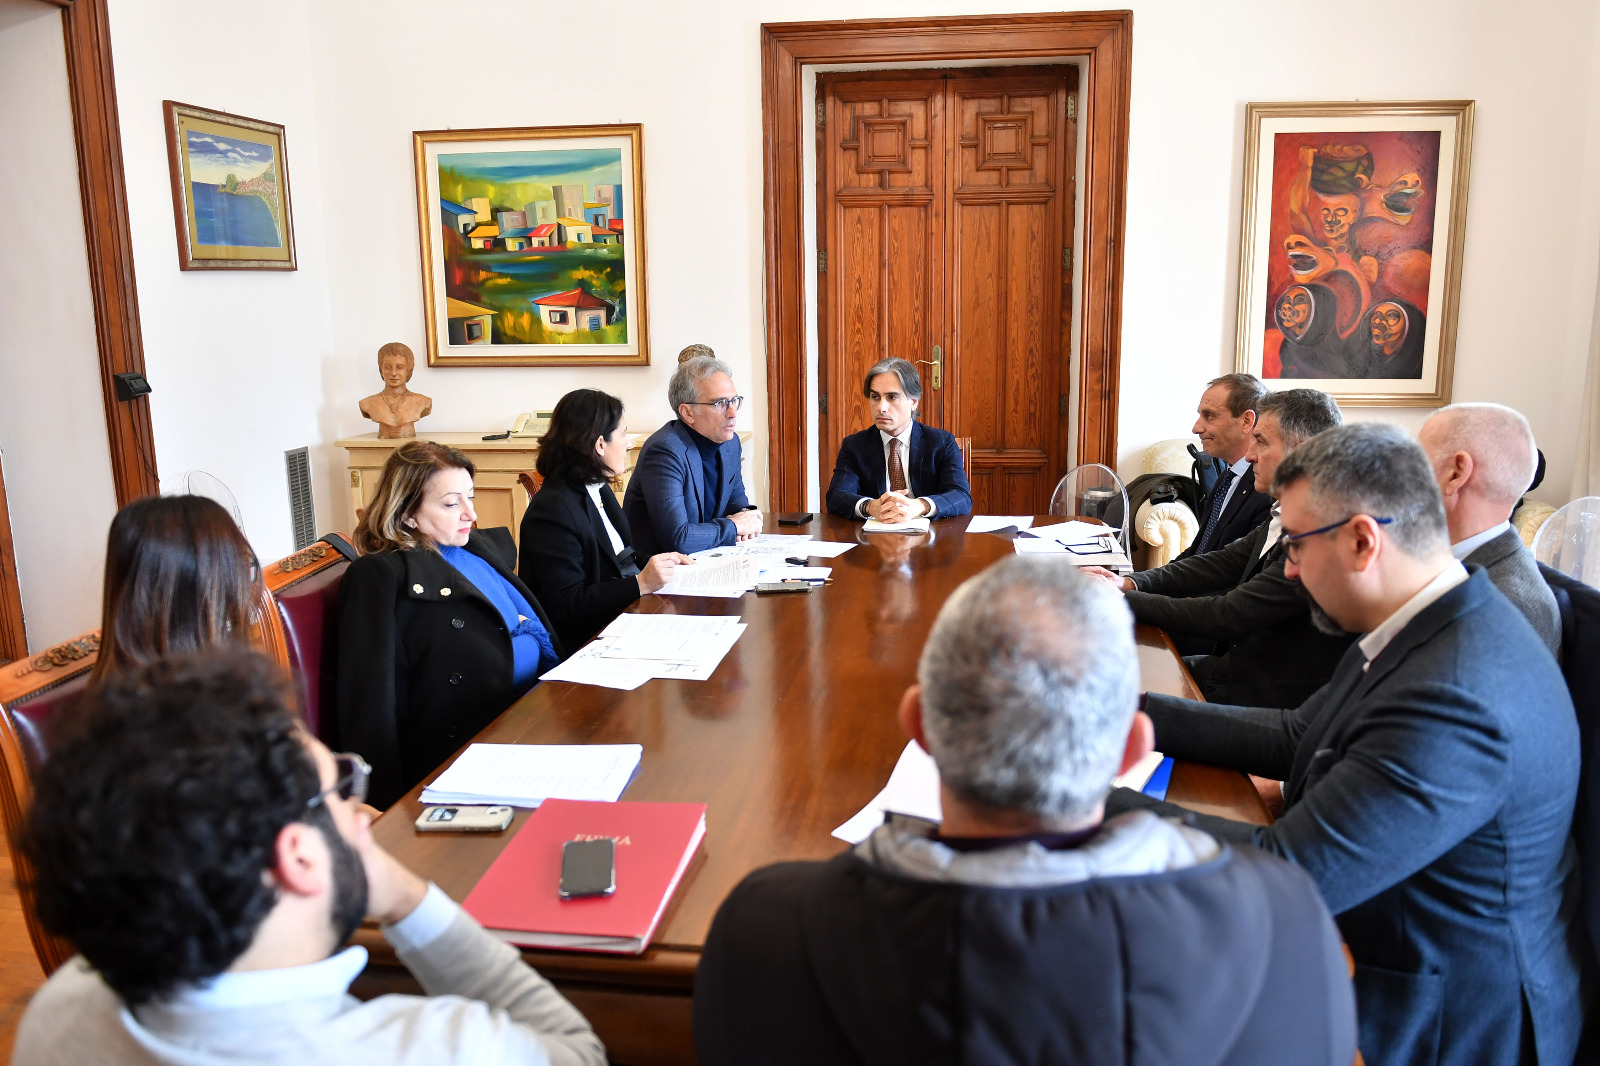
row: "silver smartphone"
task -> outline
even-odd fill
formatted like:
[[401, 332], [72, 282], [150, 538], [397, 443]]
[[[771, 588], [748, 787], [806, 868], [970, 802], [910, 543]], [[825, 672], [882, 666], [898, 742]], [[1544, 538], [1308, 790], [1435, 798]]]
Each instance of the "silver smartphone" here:
[[424, 809], [414, 823], [418, 832], [495, 832], [507, 829], [513, 818], [513, 809], [508, 806], [431, 806]]

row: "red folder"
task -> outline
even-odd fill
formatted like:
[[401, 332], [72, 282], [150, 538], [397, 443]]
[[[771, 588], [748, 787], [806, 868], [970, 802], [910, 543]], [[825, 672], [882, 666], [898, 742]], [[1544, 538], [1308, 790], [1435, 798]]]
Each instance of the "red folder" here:
[[[639, 954], [644, 951], [675, 889], [705, 833], [704, 803], [594, 802], [549, 799], [532, 814], [463, 902], [463, 908], [492, 934], [515, 945]], [[616, 889], [612, 895], [563, 900], [558, 894], [563, 842], [602, 837], [615, 839]]]

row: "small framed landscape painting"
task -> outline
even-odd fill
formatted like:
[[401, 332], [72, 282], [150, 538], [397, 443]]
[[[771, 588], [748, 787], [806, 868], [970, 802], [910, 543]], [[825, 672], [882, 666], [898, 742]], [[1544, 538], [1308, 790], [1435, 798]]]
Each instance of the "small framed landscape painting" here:
[[1271, 388], [1303, 386], [1321, 389], [1352, 406], [1441, 406], [1450, 401], [1473, 121], [1471, 100], [1403, 103], [1252, 103], [1247, 106], [1236, 359], [1236, 369], [1256, 374]]
[[287, 166], [283, 126], [169, 101], [163, 102], [180, 268], [184, 270], [225, 269], [296, 270], [296, 262]]
[[637, 123], [596, 126], [416, 132], [414, 148], [429, 365], [515, 366], [648, 365], [642, 129]]

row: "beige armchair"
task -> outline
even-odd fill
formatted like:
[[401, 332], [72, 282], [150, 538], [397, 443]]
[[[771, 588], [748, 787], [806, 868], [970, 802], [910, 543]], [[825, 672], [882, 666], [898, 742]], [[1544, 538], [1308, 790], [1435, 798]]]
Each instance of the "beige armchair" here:
[[[1148, 501], [1140, 505], [1135, 514], [1132, 529], [1138, 542], [1144, 546], [1141, 569], [1155, 568], [1170, 562], [1189, 546], [1198, 533], [1198, 518], [1183, 502], [1167, 502], [1152, 504]], [[1187, 476], [1191, 472], [1193, 461], [1187, 450], [1190, 438], [1182, 438], [1157, 442], [1145, 450], [1141, 474], [1168, 473]]]

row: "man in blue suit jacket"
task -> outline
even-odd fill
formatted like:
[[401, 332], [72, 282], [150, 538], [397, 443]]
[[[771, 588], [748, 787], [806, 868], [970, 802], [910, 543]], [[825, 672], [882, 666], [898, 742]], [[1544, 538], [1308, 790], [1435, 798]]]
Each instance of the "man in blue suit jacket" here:
[[[1355, 960], [1361, 1050], [1368, 1064], [1566, 1064], [1572, 1062], [1585, 1013], [1579, 973], [1583, 948], [1575, 849], [1569, 836], [1580, 771], [1579, 734], [1567, 686], [1539, 636], [1479, 567], [1468, 570], [1451, 555], [1444, 512], [1426, 455], [1394, 427], [1366, 422], [1321, 433], [1284, 460], [1275, 477], [1290, 579], [1300, 578], [1323, 622], [1365, 635], [1352, 645], [1328, 684], [1295, 710], [1227, 707], [1148, 695], [1145, 705], [1166, 754], [1284, 779], [1285, 814], [1268, 827], [1193, 814], [1194, 824], [1227, 841], [1258, 846], [1302, 866], [1316, 882]], [[1108, 800], [1107, 814], [1152, 803], [1120, 788]]]
[[669, 400], [679, 417], [656, 431], [644, 444], [625, 493], [624, 512], [633, 532], [639, 557], [671, 551], [690, 553], [754, 537], [762, 529], [762, 515], [748, 504], [742, 477], [741, 448], [736, 431], [737, 413], [744, 398], [736, 394], [728, 364], [714, 358], [695, 357], [679, 365], [669, 384]]
[[880, 360], [867, 373], [863, 386], [875, 426], [846, 437], [841, 444], [826, 499], [829, 511], [842, 516], [896, 522], [915, 517], [952, 517], [970, 513], [972, 502], [961, 451], [952, 434], [914, 420], [922, 391], [920, 377], [913, 363], [898, 357]]

